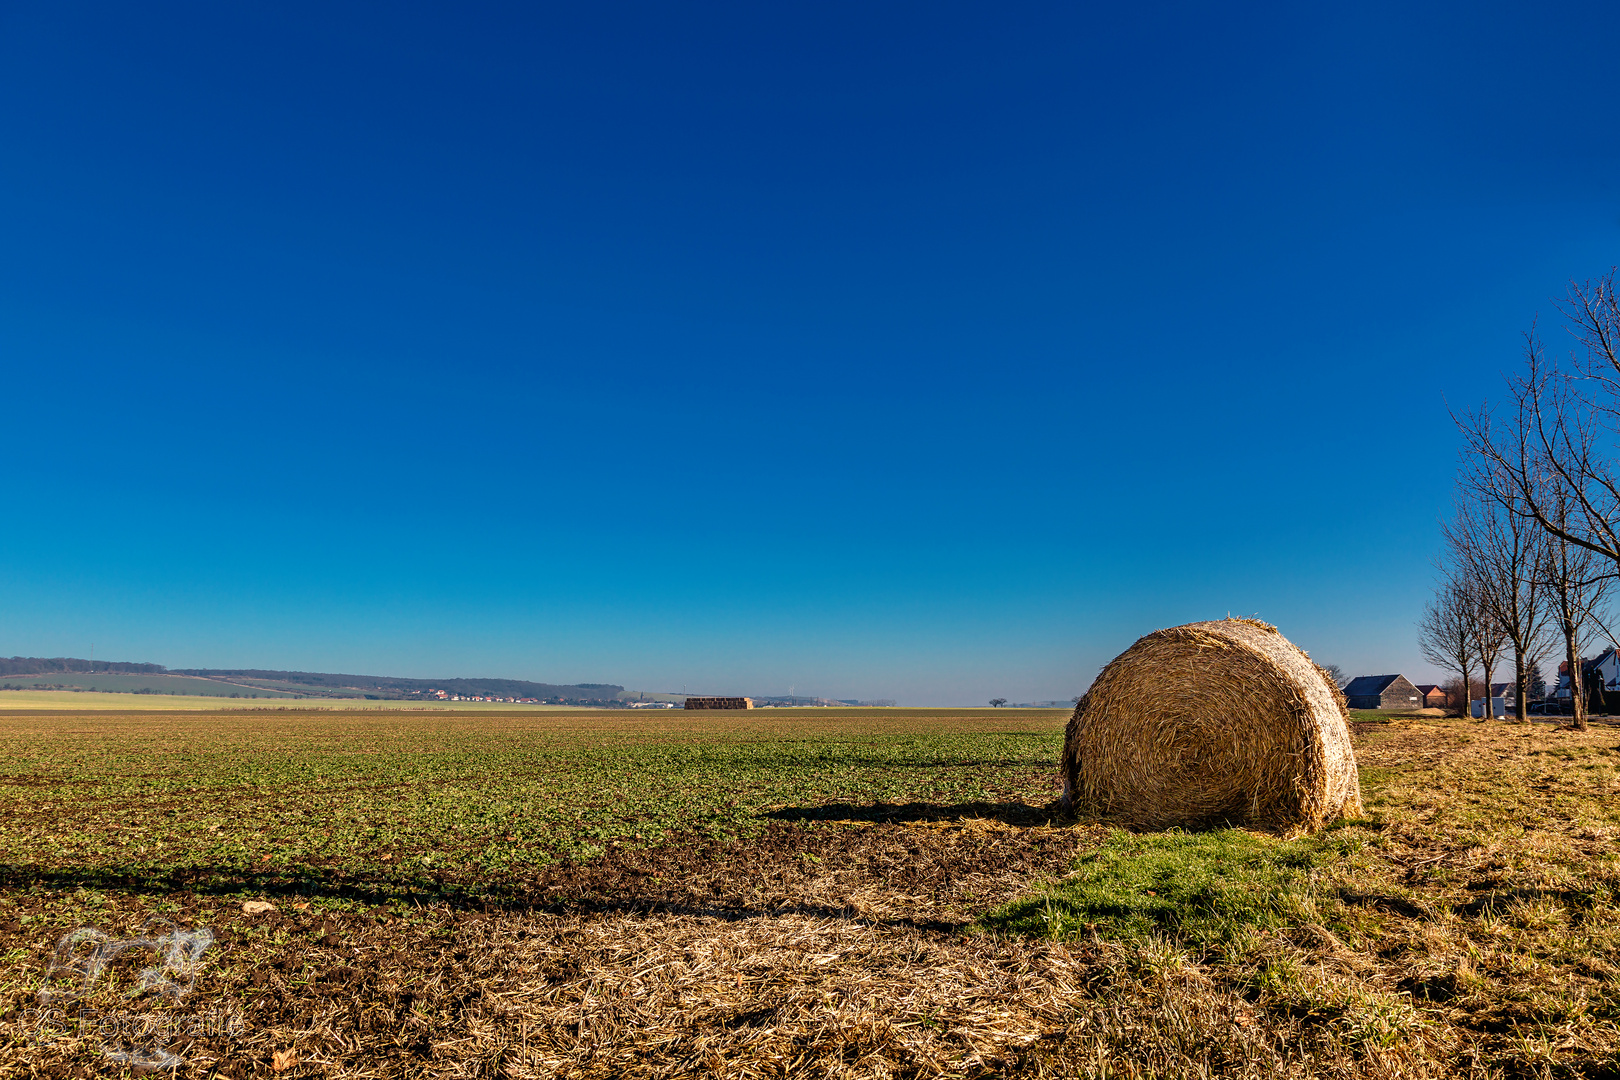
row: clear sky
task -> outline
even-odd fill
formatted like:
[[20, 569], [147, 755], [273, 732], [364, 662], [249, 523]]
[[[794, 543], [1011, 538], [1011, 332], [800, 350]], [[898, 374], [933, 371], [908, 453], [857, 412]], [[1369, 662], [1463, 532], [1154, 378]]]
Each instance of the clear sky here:
[[0, 7], [0, 455], [0, 653], [418, 675], [613, 682], [639, 689], [896, 698], [912, 705], [1069, 698], [1142, 632], [1192, 619], [1258, 613], [1325, 663], [1423, 678], [1414, 641], [1456, 460], [1447, 406], [1494, 394], [1533, 317], [1553, 334], [1550, 297], [1620, 261], [1620, 129], [1612, 114], [1620, 10], [1609, 4], [590, 4], [104, 3], [15, 0]]

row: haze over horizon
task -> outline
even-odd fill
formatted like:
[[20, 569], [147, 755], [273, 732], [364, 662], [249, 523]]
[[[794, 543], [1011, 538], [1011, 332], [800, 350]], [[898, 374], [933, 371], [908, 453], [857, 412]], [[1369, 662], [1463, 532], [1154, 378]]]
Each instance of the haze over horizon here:
[[1414, 643], [1452, 490], [1458, 440], [1447, 410], [1496, 395], [1534, 319], [1556, 346], [1562, 333], [1550, 299], [1620, 262], [1620, 135], [1587, 114], [1610, 96], [1608, 61], [1620, 13], [1593, 3], [1547, 9], [1379, 3], [1351, 8], [908, 4], [658, 6], [53, 4], [24, 0], [0, 10], [0, 237], [0, 351], [8, 386], [0, 538], [0, 654], [146, 659], [174, 668], [256, 668], [541, 681], [960, 705], [1069, 698], [1143, 632], [1198, 619], [1257, 614], [1325, 664], [1441, 682]]

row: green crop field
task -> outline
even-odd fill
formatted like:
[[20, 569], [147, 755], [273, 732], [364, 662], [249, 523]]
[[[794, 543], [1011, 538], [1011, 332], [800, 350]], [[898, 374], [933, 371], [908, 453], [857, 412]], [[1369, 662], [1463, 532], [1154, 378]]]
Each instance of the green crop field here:
[[1018, 799], [1050, 785], [1057, 725], [1052, 713], [1010, 712], [953, 720], [945, 731], [933, 714], [893, 710], [880, 718], [807, 709], [725, 714], [590, 712], [451, 715], [277, 712], [246, 714], [1, 716], [0, 851], [38, 875], [66, 872], [98, 882], [110, 871], [144, 881], [240, 878], [256, 888], [268, 879], [363, 880], [386, 892], [501, 892], [530, 867], [602, 854], [608, 844], [656, 845], [672, 832], [693, 829], [728, 835], [759, 828], [761, 809], [796, 803], [915, 801], [954, 803]]
[[[1620, 728], [1588, 731], [1365, 715], [1353, 726], [1369, 817], [1296, 841], [1237, 829], [1136, 835], [1054, 814], [1055, 762], [1065, 715], [1059, 711], [779, 710], [717, 714], [538, 711], [17, 711], [0, 713], [0, 942], [10, 961], [0, 982], [0, 1076], [81, 1075], [157, 1066], [180, 1076], [1323, 1076], [1614, 1076], [1620, 1047]], [[169, 996], [139, 991], [147, 967], [168, 980]]]
[[139, 692], [143, 695], [176, 696], [202, 695], [216, 699], [236, 693], [243, 697], [256, 696], [262, 698], [292, 698], [292, 694], [245, 685], [231, 685], [220, 680], [169, 674], [131, 674], [111, 672], [53, 672], [0, 676], [0, 686], [69, 691], [90, 691], [115, 694], [130, 694]]

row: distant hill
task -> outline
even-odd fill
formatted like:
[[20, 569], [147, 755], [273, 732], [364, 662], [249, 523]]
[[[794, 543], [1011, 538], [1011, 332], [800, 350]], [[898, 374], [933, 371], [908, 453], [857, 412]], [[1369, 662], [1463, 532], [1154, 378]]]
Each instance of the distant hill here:
[[183, 693], [210, 696], [267, 697], [364, 698], [374, 700], [436, 700], [438, 691], [462, 697], [530, 698], [546, 703], [607, 706], [621, 706], [624, 687], [613, 684], [551, 684], [509, 679], [415, 679], [380, 676], [251, 669], [169, 669], [162, 665], [63, 658], [0, 657], [0, 685], [145, 693]]
[[80, 672], [87, 673], [100, 672], [138, 674], [152, 674], [166, 672], [166, 668], [158, 664], [97, 661], [67, 658], [0, 657], [0, 675], [62, 673]]
[[413, 679], [396, 677], [251, 669], [176, 669], [176, 674], [208, 678], [271, 690], [319, 696], [368, 697], [382, 699], [423, 699], [440, 690], [456, 696], [484, 696], [532, 698], [545, 702], [576, 704], [617, 705], [625, 688], [612, 684], [551, 684], [509, 679]]

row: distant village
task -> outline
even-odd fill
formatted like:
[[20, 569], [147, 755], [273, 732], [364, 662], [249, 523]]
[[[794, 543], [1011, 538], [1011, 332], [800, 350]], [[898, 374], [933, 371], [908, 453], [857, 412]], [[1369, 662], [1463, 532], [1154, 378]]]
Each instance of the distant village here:
[[[1465, 694], [1458, 678], [1446, 684], [1415, 684], [1401, 674], [1359, 675], [1341, 686], [1350, 708], [1389, 711], [1412, 711], [1429, 708], [1468, 714], [1476, 718], [1509, 716], [1517, 713], [1517, 689], [1514, 682], [1491, 682], [1488, 695], [1483, 681], [1473, 680]], [[1620, 713], [1620, 652], [1611, 646], [1596, 656], [1580, 661], [1581, 683], [1588, 709], [1597, 714]], [[1549, 688], [1537, 665], [1530, 666], [1526, 713], [1534, 715], [1569, 715], [1572, 710], [1572, 682], [1568, 661], [1559, 664], [1557, 682]]]
[[[494, 702], [508, 703], [541, 704], [541, 700], [533, 697], [511, 697], [464, 695], [454, 694], [438, 689], [428, 689], [421, 691], [413, 691], [414, 694], [439, 700], [451, 701]], [[557, 703], [562, 703], [562, 699], [558, 699]]]

